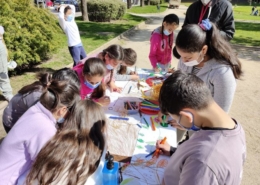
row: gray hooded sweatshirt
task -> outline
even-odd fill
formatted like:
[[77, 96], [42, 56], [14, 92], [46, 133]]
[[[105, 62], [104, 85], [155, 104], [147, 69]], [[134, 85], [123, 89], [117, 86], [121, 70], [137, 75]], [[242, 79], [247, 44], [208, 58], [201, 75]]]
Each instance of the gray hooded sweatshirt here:
[[[233, 72], [230, 66], [225, 61], [221, 61], [217, 62], [216, 59], [213, 58], [206, 62], [205, 62], [204, 66], [195, 74], [197, 76], [205, 82], [209, 88], [211, 92], [212, 96], [217, 104], [225, 111], [228, 112], [231, 106], [234, 96], [236, 88], [236, 80], [234, 76]], [[189, 67], [187, 66], [180, 60], [178, 64], [178, 69], [179, 69], [188, 73], [192, 73], [193, 71], [193, 67]]]

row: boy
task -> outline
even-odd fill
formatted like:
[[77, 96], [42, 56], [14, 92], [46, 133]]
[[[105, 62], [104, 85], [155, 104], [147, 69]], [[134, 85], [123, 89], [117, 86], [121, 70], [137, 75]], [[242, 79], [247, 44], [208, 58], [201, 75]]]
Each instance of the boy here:
[[176, 120], [180, 129], [196, 131], [191, 138], [180, 145], [175, 152], [171, 150], [173, 148], [167, 143], [162, 145], [157, 142], [157, 147], [160, 148], [163, 154], [168, 155], [174, 153], [169, 161], [168, 165], [165, 170], [164, 177], [164, 184], [169, 185], [217, 185], [221, 184], [232, 185], [236, 185], [240, 184], [242, 178], [243, 166], [246, 155], [246, 149], [245, 134], [241, 125], [235, 120], [229, 117], [214, 101], [209, 90], [202, 80], [194, 75], [185, 73], [178, 71], [166, 79], [161, 89], [159, 100], [161, 111]]

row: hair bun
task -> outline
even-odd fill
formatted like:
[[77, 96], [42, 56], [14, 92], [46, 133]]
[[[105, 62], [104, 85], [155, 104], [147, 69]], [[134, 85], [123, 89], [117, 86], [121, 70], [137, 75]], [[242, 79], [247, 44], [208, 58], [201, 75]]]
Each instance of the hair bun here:
[[202, 30], [207, 31], [211, 30], [212, 29], [212, 25], [209, 19], [204, 19], [206, 20], [202, 20], [202, 21], [199, 25]]

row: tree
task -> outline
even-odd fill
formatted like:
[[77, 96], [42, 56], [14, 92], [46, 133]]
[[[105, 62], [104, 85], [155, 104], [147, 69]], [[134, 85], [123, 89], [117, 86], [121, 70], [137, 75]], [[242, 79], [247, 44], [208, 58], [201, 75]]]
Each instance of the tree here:
[[140, 6], [143, 7], [144, 5], [144, 0], [140, 0]]
[[86, 22], [89, 22], [88, 14], [87, 7], [87, 0], [81, 0], [81, 4], [82, 14], [82, 20]]
[[127, 0], [127, 9], [130, 9], [132, 5], [131, 0]]
[[147, 0], [147, 5], [150, 6], [150, 0]]

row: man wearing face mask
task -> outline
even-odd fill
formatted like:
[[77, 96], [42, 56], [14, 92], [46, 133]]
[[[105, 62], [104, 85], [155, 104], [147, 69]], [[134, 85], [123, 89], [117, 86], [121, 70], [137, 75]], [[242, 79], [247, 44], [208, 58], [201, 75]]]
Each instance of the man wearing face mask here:
[[[234, 38], [233, 37], [235, 32], [235, 26], [232, 6], [230, 2], [226, 0], [201, 0], [195, 2], [189, 6], [187, 10], [186, 15], [184, 22], [183, 27], [189, 24], [197, 24], [201, 23], [201, 21], [208, 18], [211, 22], [215, 23], [220, 31], [222, 37], [229, 41]], [[173, 50], [173, 54], [177, 59], [178, 57], [179, 60], [180, 56], [176, 50], [175, 46]]]
[[68, 39], [68, 48], [70, 53], [72, 57], [74, 62], [73, 66], [76, 66], [79, 62], [81, 60], [87, 57], [87, 56], [82, 43], [81, 40], [78, 27], [74, 19], [75, 19], [75, 7], [74, 5], [70, 5], [66, 6], [64, 5], [60, 7], [59, 18], [59, 23], [61, 27], [65, 33]]
[[172, 155], [166, 168], [164, 174], [163, 184], [168, 185], [229, 185], [237, 185], [241, 183], [243, 168], [246, 156], [246, 149], [245, 134], [243, 128], [236, 120], [231, 118], [227, 113], [225, 113], [213, 99], [210, 91], [205, 83], [200, 79], [194, 75], [185, 73], [178, 70], [165, 80], [161, 89], [159, 100], [160, 107], [163, 113], [168, 115], [177, 121], [179, 129], [192, 130], [195, 132], [189, 140], [179, 145], [174, 155], [169, 144], [160, 144], [161, 140], [157, 142], [157, 146], [161, 151], [161, 153], [168, 156]]

